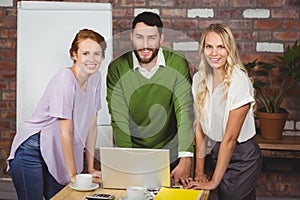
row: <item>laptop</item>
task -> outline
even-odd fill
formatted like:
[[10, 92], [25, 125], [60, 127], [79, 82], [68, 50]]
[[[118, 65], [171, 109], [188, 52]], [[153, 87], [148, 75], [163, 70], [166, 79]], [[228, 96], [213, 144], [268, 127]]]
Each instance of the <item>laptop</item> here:
[[170, 166], [169, 149], [154, 149], [132, 148], [104, 147], [100, 147], [101, 173], [102, 171], [102, 182], [103, 188], [118, 189], [125, 189], [130, 186], [142, 186], [148, 189], [154, 190], [158, 190], [162, 186], [170, 187]]

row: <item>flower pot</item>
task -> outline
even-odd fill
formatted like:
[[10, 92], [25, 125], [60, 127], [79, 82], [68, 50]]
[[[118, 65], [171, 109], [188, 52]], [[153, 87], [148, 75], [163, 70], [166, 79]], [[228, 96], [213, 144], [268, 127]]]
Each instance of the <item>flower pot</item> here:
[[261, 132], [262, 137], [265, 139], [274, 140], [278, 140], [281, 138], [284, 127], [286, 121], [288, 116], [288, 112], [278, 113], [272, 113], [262, 112], [258, 112], [257, 115], [258, 121], [259, 119], [259, 124]]

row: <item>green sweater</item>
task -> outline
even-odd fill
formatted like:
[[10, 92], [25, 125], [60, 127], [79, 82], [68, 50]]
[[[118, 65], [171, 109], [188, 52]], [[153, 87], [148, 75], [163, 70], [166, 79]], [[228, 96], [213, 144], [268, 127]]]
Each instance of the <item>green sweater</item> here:
[[191, 79], [189, 73], [188, 63], [184, 57], [171, 50], [163, 48], [163, 54], [166, 62], [166, 66], [161, 66], [157, 72], [149, 79], [145, 78], [139, 71], [133, 69], [133, 63], [132, 52], [126, 53], [111, 62], [108, 69], [107, 78], [107, 100], [110, 114], [111, 114], [111, 122], [116, 146], [121, 147], [154, 148], [161, 149], [170, 149], [171, 159], [177, 159], [179, 152], [186, 151], [193, 152], [193, 141], [194, 137], [193, 130], [193, 102], [191, 92]]

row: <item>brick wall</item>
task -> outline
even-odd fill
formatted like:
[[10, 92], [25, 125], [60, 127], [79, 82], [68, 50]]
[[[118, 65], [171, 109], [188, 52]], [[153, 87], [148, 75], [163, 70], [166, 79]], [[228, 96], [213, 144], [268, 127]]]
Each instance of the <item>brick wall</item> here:
[[7, 0], [1, 0], [0, 3], [0, 170], [0, 177], [4, 176], [6, 164], [5, 160], [8, 155], [12, 139], [15, 133], [16, 117], [16, 41], [17, 33], [16, 26], [17, 28], [16, 22], [17, 18], [16, 13], [16, 5], [13, 6], [13, 1]]
[[[174, 42], [172, 37], [166, 39], [165, 45], [173, 48], [185, 54], [192, 65], [197, 66], [198, 61], [197, 56], [198, 47], [197, 46], [202, 30], [211, 23], [220, 22], [227, 23], [232, 29], [237, 40], [241, 56], [244, 63], [251, 61], [257, 58], [262, 61], [272, 61], [276, 56], [281, 55], [285, 48], [299, 38], [300, 32], [300, 22], [299, 18], [300, 8], [300, 0], [251, 0], [247, 1], [241, 0], [64, 0], [65, 2], [69, 1], [78, 2], [93, 2], [112, 3], [113, 7], [113, 35], [121, 34], [131, 28], [131, 21], [136, 14], [145, 9], [148, 9], [159, 14], [162, 18], [166, 28], [172, 31], [180, 35], [175, 38], [179, 40]], [[17, 21], [16, 0], [1, 0], [0, 3], [0, 170], [0, 177], [6, 176], [5, 171], [6, 165], [5, 160], [8, 155], [11, 143], [15, 133], [16, 117], [16, 59]], [[285, 127], [285, 134], [300, 136], [300, 83], [289, 92], [285, 105], [290, 114]], [[114, 43], [114, 49], [126, 49], [128, 42], [128, 38]], [[115, 57], [121, 52], [114, 52]]]

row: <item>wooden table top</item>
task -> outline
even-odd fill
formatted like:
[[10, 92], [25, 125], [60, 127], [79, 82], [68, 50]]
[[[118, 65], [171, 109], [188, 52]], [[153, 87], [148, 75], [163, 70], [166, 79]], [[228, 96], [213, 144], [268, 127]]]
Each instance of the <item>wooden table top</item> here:
[[296, 136], [282, 136], [282, 138], [278, 140], [267, 140], [261, 137], [262, 136], [257, 134], [255, 137], [256, 142], [257, 142], [261, 149], [279, 150], [296, 151], [300, 151], [300, 137]]
[[[50, 200], [83, 200], [87, 199], [85, 197], [92, 194], [96, 193], [113, 194], [115, 195], [115, 200], [119, 200], [122, 197], [126, 196], [126, 190], [121, 190], [123, 189], [117, 190], [109, 189], [97, 188], [96, 190], [85, 192], [81, 192], [73, 190], [69, 185], [67, 185], [58, 193]], [[208, 190], [204, 190], [202, 195], [201, 198], [201, 200], [208, 200], [209, 196], [209, 192]]]

